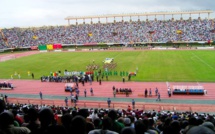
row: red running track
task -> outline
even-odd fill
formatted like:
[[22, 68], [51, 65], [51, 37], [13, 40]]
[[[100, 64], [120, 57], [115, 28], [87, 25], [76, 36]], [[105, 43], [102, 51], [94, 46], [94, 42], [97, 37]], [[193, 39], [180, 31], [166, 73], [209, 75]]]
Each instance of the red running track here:
[[[215, 83], [185, 83], [187, 82], [182, 83], [178, 83], [174, 82], [175, 83], [168, 82], [170, 83], [162, 82], [124, 82], [126, 83], [118, 82], [102, 82], [102, 86], [101, 84], [100, 86], [98, 82], [93, 82], [91, 86], [89, 83], [85, 83], [85, 86], [82, 86], [82, 84], [79, 84], [80, 94], [80, 96], [84, 96], [84, 89], [87, 89], [89, 95], [89, 89], [92, 87], [94, 91], [94, 96], [97, 97], [113, 97], [113, 92], [112, 87], [114, 86], [117, 88], [131, 88], [134, 92], [128, 97], [133, 98], [141, 98], [140, 94], [144, 95], [144, 91], [146, 87], [147, 89], [151, 88], [152, 90], [152, 94], [153, 96], [150, 98], [157, 98], [154, 96], [156, 86], [159, 90], [162, 99], [176, 99], [178, 100], [183, 99], [187, 99], [210, 100], [215, 100], [215, 94], [214, 90], [215, 86]], [[70, 95], [69, 93], [64, 91], [65, 83], [45, 82], [41, 82], [38, 80], [0, 80], [0, 82], [7, 81], [8, 81], [14, 84], [16, 88], [13, 90], [2, 90], [1, 93], [23, 94], [38, 94], [41, 90], [43, 93], [43, 95], [57, 95], [66, 96]], [[175, 95], [170, 98], [168, 97], [167, 92], [167, 86], [168, 84], [171, 88], [174, 84], [175, 85], [198, 86], [199, 85], [203, 86], [206, 89], [208, 93], [207, 95]], [[126, 96], [121, 94], [122, 95], [117, 95], [118, 99], [120, 97], [124, 98]]]

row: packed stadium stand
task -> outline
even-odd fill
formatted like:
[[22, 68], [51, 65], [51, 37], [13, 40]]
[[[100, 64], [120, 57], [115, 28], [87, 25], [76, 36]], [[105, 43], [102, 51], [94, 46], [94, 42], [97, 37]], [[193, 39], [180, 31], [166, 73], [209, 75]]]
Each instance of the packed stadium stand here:
[[[205, 113], [172, 111], [155, 111], [157, 110], [148, 111], [144, 109], [137, 109], [133, 104], [126, 109], [96, 108], [80, 108], [76, 106], [72, 107], [40, 104], [17, 104], [9, 102], [6, 97], [0, 96], [0, 134], [55, 134], [140, 134], [205, 134], [203, 133], [215, 134], [215, 115]], [[41, 44], [53, 44], [57, 43], [62, 44], [74, 44], [97, 43], [119, 43], [121, 44], [133, 42], [162, 42], [164, 43], [172, 41], [202, 41], [215, 40], [214, 32], [215, 33], [214, 27], [215, 19], [195, 19], [191, 20], [169, 20], [161, 21], [161, 20], [121, 22], [106, 23], [84, 24], [64, 26], [57, 26], [30, 28], [17, 28], [19, 27], [1, 29], [0, 42], [0, 49], [15, 47], [24, 47], [37, 46]], [[11, 57], [10, 55], [0, 60], [4, 61]], [[1, 84], [0, 88], [5, 88], [6, 84]], [[176, 89], [176, 93], [181, 93], [181, 90]], [[46, 80], [45, 78], [41, 77], [41, 81]], [[186, 89], [186, 94], [188, 93]]]
[[174, 21], [170, 20], [165, 21], [161, 20], [157, 21], [154, 20], [150, 21], [140, 21], [108, 23], [83, 24], [66, 26], [52, 26], [48, 27], [26, 28], [18, 28], [18, 27], [7, 29], [1, 29], [5, 37], [0, 39], [0, 48], [9, 47], [5, 43], [6, 40], [11, 46], [16, 47], [23, 47], [36, 46], [40, 44], [56, 43], [67, 44], [74, 44], [97, 43], [118, 43], [143, 42], [150, 42], [148, 41], [157, 42], [161, 42], [165, 43], [171, 41], [202, 41], [215, 40], [214, 32], [213, 32], [215, 20], [213, 19], [202, 19], [204, 20], [196, 19], [191, 20], [178, 20]]
[[215, 132], [214, 123], [215, 125], [214, 115], [204, 113], [190, 112], [164, 111], [148, 111], [133, 109], [128, 105], [128, 109], [119, 109], [115, 110], [111, 109], [96, 108], [82, 109], [75, 107], [69, 107], [49, 105], [20, 104], [6, 103], [2, 100], [0, 100], [0, 133], [10, 134], [12, 132], [17, 133], [21, 131], [24, 134], [35, 134], [39, 133], [50, 134], [48, 133], [57, 134], [61, 133], [64, 134], [99, 134], [102, 132], [105, 134], [149, 134], [197, 134], [197, 132], [204, 134], [214, 134]]

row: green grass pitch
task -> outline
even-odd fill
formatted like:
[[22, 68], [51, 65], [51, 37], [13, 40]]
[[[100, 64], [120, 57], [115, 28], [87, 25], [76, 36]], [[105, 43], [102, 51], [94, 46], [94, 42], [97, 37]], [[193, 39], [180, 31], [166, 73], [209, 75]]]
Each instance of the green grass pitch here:
[[[162, 50], [156, 51], [147, 50], [143, 51], [119, 51], [111, 52], [113, 51], [85, 52], [56, 52], [42, 53], [30, 56], [19, 58], [12, 60], [0, 62], [0, 78], [5, 79], [10, 79], [10, 76], [16, 72], [21, 74], [21, 79], [32, 79], [27, 74], [28, 71], [33, 72], [37, 80], [43, 75], [48, 75], [52, 72], [60, 70], [63, 72], [66, 68], [69, 71], [86, 71], [86, 66], [94, 60], [97, 65], [98, 63], [102, 69], [103, 64], [102, 61], [106, 58], [114, 58], [114, 62], [116, 62], [117, 66], [114, 70], [118, 71], [122, 71], [135, 72], [137, 66], [138, 68], [137, 76], [131, 78], [132, 81], [169, 81], [196, 82], [215, 82], [215, 51], [207, 50]], [[109, 76], [109, 81], [121, 81], [123, 77], [117, 76]], [[15, 80], [19, 77], [14, 76]]]

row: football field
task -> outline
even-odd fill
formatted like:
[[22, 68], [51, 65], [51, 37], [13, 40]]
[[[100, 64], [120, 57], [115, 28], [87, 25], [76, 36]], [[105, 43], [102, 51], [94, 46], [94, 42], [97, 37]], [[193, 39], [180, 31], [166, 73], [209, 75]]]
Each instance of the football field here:
[[[108, 71], [118, 71], [118, 76], [109, 76], [109, 81], [121, 81], [123, 77], [119, 76], [119, 71], [131, 72], [135, 72], [137, 67], [138, 69], [137, 75], [131, 78], [132, 81], [149, 81], [154, 82], [158, 81], [181, 82], [215, 82], [215, 51], [211, 50], [146, 50], [142, 51], [102, 51], [80, 52], [56, 52], [40, 53], [29, 56], [22, 57], [2, 62], [0, 62], [0, 78], [5, 79], [10, 79], [11, 75], [16, 72], [21, 74], [21, 79], [31, 79], [31, 76], [28, 76], [27, 73], [29, 71], [34, 74], [36, 79], [40, 79], [42, 75], [48, 76], [52, 72], [59, 71], [59, 70], [63, 73], [65, 69], [69, 71], [86, 71], [86, 66], [93, 63], [99, 66], [102, 71], [104, 71], [103, 62], [105, 58], [114, 58], [114, 62], [118, 65], [113, 69]], [[18, 77], [14, 76], [14, 79], [18, 79]]]

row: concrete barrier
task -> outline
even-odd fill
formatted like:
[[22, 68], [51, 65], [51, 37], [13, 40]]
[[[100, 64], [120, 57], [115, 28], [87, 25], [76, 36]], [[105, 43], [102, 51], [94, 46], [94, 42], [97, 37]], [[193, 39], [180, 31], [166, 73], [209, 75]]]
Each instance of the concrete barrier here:
[[68, 51], [75, 51], [75, 49], [68, 49]]
[[54, 52], [62, 52], [62, 50], [54, 50]]
[[49, 52], [46, 50], [41, 50], [38, 52]]
[[214, 49], [214, 47], [197, 47], [197, 49], [205, 49], [203, 50], [208, 49]]

